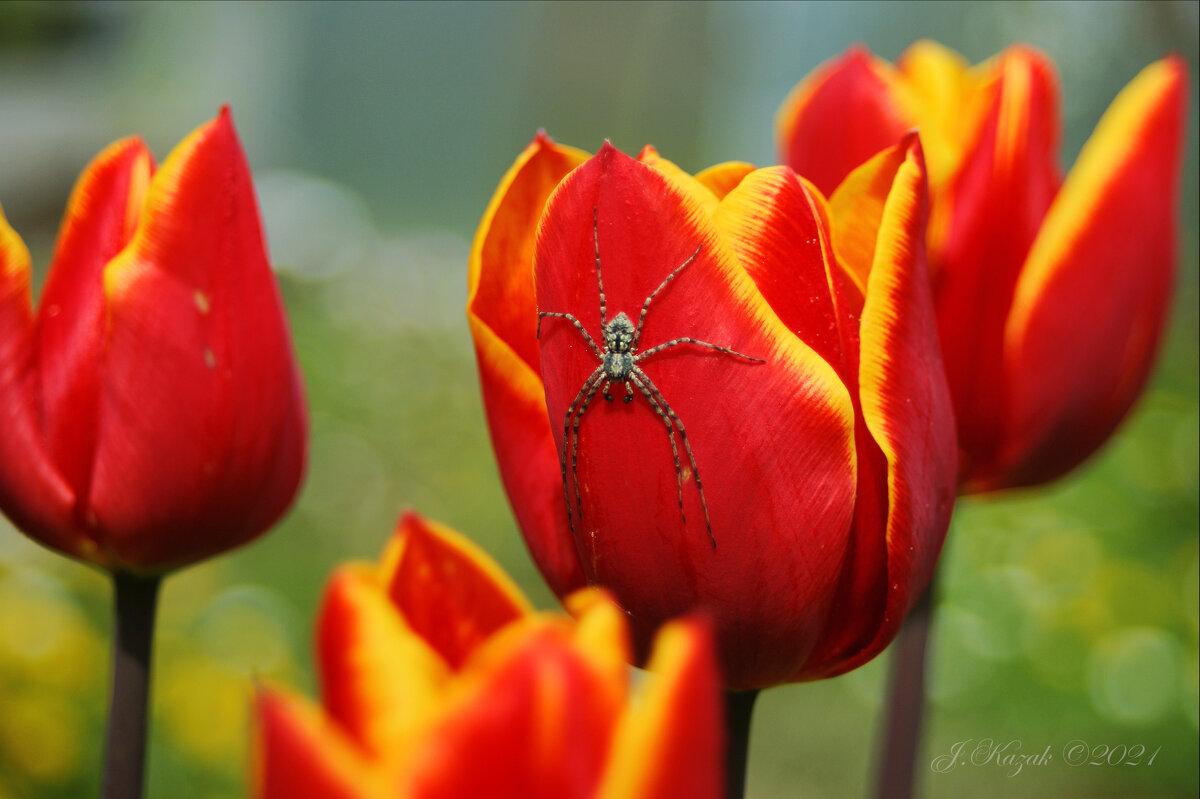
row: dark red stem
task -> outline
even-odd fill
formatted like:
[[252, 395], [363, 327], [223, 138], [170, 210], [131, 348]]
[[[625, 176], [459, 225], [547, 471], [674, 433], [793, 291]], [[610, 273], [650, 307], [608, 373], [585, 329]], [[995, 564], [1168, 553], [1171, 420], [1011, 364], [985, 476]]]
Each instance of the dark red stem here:
[[113, 670], [102, 793], [103, 799], [140, 799], [143, 793], [150, 673], [154, 624], [160, 578], [118, 573], [113, 575], [115, 616], [113, 635]]
[[753, 708], [759, 692], [755, 690], [741, 691], [727, 691], [724, 695], [726, 738], [726, 766], [725, 775], [726, 789], [725, 793], [726, 799], [743, 799], [745, 792], [749, 739]]
[[922, 720], [924, 707], [927, 646], [933, 600], [934, 587], [933, 582], [909, 614], [893, 646], [883, 747], [876, 793], [877, 799], [911, 799], [915, 791], [915, 773], [916, 759], [920, 748]]

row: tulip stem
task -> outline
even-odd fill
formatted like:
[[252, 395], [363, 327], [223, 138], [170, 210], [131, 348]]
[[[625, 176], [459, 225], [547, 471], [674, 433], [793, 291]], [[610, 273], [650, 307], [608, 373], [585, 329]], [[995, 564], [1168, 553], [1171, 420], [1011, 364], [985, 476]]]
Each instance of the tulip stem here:
[[147, 577], [118, 572], [113, 575], [115, 618], [113, 637], [113, 666], [102, 796], [106, 799], [140, 799], [143, 793], [150, 671], [154, 625], [160, 576]]
[[882, 757], [876, 792], [877, 799], [910, 799], [914, 795], [916, 759], [920, 746], [925, 686], [927, 646], [936, 577], [935, 572], [934, 579], [908, 615], [894, 644], [889, 679], [887, 712]]
[[725, 778], [726, 788], [725, 799], [743, 799], [745, 792], [749, 743], [752, 714], [758, 690], [736, 691], [726, 690], [724, 694], [726, 740]]

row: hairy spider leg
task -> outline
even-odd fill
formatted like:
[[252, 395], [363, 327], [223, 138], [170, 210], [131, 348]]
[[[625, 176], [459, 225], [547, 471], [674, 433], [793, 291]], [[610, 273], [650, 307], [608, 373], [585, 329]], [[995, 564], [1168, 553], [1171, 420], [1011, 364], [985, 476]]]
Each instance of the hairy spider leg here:
[[[577, 471], [578, 431], [582, 417], [602, 382], [603, 367], [600, 367], [589, 380], [590, 385], [576, 414], [572, 425], [571, 436], [571, 468], [572, 478], [575, 488], [579, 518], [582, 524], [582, 500]], [[570, 509], [568, 500], [568, 518], [570, 522]], [[563, 478], [565, 486], [565, 473]]]
[[536, 338], [540, 339], [540, 330], [542, 319], [546, 317], [561, 318], [570, 321], [583, 337], [597, 358], [603, 360], [603, 352], [598, 346], [577, 318], [573, 314], [558, 312], [539, 312]]
[[707, 348], [744, 359], [751, 362], [764, 363], [764, 359], [749, 356], [726, 347], [686, 337], [671, 340], [655, 346], [641, 353], [636, 354], [632, 357], [635, 363], [647, 358], [669, 348], [685, 344], [690, 344]]
[[[596, 387], [602, 382], [603, 374], [603, 368], [597, 368], [586, 380], [569, 407], [563, 423], [563, 442], [560, 454], [560, 472], [563, 489], [564, 501], [568, 514], [569, 529], [573, 533], [574, 527], [569, 498], [566, 467], [566, 463], [572, 418], [576, 413], [577, 406], [584, 400], [585, 393], [589, 399], [595, 393]], [[576, 492], [578, 497], [579, 490], [578, 482], [576, 478]], [[574, 472], [574, 455], [572, 449], [572, 460]], [[574, 428], [578, 429], [577, 421]], [[578, 411], [582, 415], [582, 408]]]
[[703, 244], [699, 244], [692, 254], [685, 261], [669, 274], [651, 294], [644, 301], [631, 345], [631, 350], [636, 351], [643, 329], [644, 324], [651, 301], [673, 280], [678, 276], [683, 269], [693, 262], [700, 252]]
[[[603, 396], [606, 401], [612, 402], [614, 399], [610, 392], [611, 381], [607, 380], [604, 383], [603, 392]], [[626, 403], [633, 401], [633, 388], [628, 381], [625, 381], [626, 395], [622, 400]]]
[[606, 302], [602, 279], [600, 254], [598, 236], [598, 209], [595, 205], [593, 208], [593, 229], [595, 260], [599, 296], [601, 329], [603, 330], [606, 324]]
[[[631, 375], [631, 380], [635, 380], [639, 388], [649, 392], [660, 404], [662, 408], [674, 423], [686, 450], [693, 472], [706, 522], [706, 528], [715, 550], [716, 541], [711, 527], [711, 523], [697, 464], [683, 423], [654, 383], [639, 366], [634, 365]], [[681, 480], [681, 472], [677, 472]], [[678, 469], [678, 461], [675, 461]]]
[[630, 383], [636, 385], [655, 411], [666, 427], [670, 444], [672, 451], [677, 481], [678, 503], [682, 522], [686, 527], [686, 516], [683, 501], [683, 480], [678, 451], [675, 440], [674, 427], [659, 402], [636, 374], [631, 374]]

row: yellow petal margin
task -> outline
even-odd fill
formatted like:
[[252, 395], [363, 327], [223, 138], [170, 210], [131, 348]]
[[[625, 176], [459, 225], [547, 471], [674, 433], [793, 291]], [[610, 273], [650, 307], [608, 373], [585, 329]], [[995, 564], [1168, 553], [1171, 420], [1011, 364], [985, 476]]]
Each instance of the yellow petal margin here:
[[953, 505], [957, 483], [957, 447], [953, 413], [941, 359], [924, 251], [927, 188], [920, 142], [914, 137], [909, 143], [884, 206], [861, 322], [860, 391], [864, 420], [888, 462], [887, 574], [888, 596], [877, 635], [857, 656], [838, 665], [836, 674], [847, 671], [869, 660], [891, 641], [906, 614], [925, 589], [941, 547]]
[[708, 626], [694, 619], [666, 624], [658, 634], [648, 669], [651, 673], [638, 702], [624, 715], [617, 729], [607, 772], [596, 795], [598, 799], [718, 799], [724, 753], [721, 704]]
[[754, 165], [744, 162], [725, 162], [708, 168], [696, 174], [695, 179], [711, 192], [720, 200], [740, 184], [741, 180], [757, 169]]
[[261, 690], [257, 698], [257, 717], [254, 796], [260, 799], [395, 799], [395, 794], [389, 790], [384, 776], [375, 765], [362, 757], [342, 731], [308, 700], [276, 690]]
[[588, 158], [586, 152], [554, 143], [545, 133], [539, 133], [506, 173], [491, 200], [476, 233], [469, 261], [467, 317], [474, 341], [484, 405], [493, 446], [508, 497], [535, 562], [555, 593], [561, 596], [585, 583], [573, 543], [560, 532], [567, 522], [559, 497], [561, 485], [557, 453], [547, 416], [536, 333], [537, 310], [532, 261], [535, 236], [546, 200], [564, 176]]
[[1169, 57], [1146, 67], [1116, 98], [1085, 145], [1076, 163], [1050, 209], [1026, 261], [1017, 286], [1007, 327], [1006, 342], [1011, 344], [1020, 336], [1046, 284], [1053, 280], [1057, 272], [1071, 263], [1070, 254], [1077, 237], [1087, 230], [1095, 209], [1109, 194], [1109, 184], [1119, 176], [1131, 159], [1140, 155], [1136, 145], [1145, 138], [1145, 125], [1152, 119], [1154, 112], [1183, 91], [1184, 76], [1182, 62]]
[[895, 146], [882, 151], [849, 174], [829, 200], [834, 249], [838, 258], [861, 292], [865, 293], [874, 257], [880, 223], [897, 171], [905, 158], [912, 137], [908, 138]]
[[443, 692], [451, 674], [448, 666], [429, 645], [407, 626], [369, 566], [342, 566], [330, 581], [320, 614], [317, 635], [323, 702], [328, 712], [362, 748], [382, 760], [393, 759], [416, 741], [416, 736], [440, 708]]
[[0, 385], [7, 385], [12, 378], [11, 371], [16, 365], [18, 347], [27, 346], [32, 324], [31, 261], [28, 249], [21, 238], [11, 226], [0, 207], [0, 371]]
[[1005, 419], [1006, 445], [999, 470], [1002, 485], [1028, 485], [1043, 482], [1069, 470], [1104, 442], [1138, 396], [1148, 376], [1163, 332], [1176, 266], [1178, 242], [1178, 194], [1186, 119], [1186, 68], [1181, 58], [1169, 57], [1146, 67], [1116, 98], [1089, 139], [1045, 217], [1019, 275], [1004, 331]]
[[0, 498], [8, 516], [15, 526], [55, 549], [98, 563], [103, 562], [97, 547], [90, 538], [69, 535], [73, 529], [74, 492], [51, 461], [45, 447], [39, 415], [39, 398], [35, 389], [31, 261], [28, 249], [0, 209], [0, 419], [4, 420], [0, 439]]

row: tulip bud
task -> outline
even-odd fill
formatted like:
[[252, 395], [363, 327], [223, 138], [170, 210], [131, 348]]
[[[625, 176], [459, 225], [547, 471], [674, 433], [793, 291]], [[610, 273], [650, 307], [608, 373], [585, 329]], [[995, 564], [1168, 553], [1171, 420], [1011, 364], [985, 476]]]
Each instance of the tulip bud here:
[[454, 531], [407, 513], [379, 563], [343, 566], [331, 580], [323, 602], [317, 636], [322, 704], [272, 689], [259, 693], [256, 796], [267, 799], [424, 797], [438, 799], [501, 796], [534, 799], [717, 799], [721, 789], [721, 714], [717, 677], [706, 624], [694, 619], [676, 623], [662, 631], [636, 703], [630, 701], [627, 634], [623, 617], [600, 592], [584, 590], [568, 598], [577, 620], [532, 612], [527, 600], [488, 556]]
[[1108, 439], [1143, 389], [1163, 333], [1176, 259], [1178, 200], [1187, 77], [1183, 61], [1173, 55], [1147, 67], [1116, 97], [1064, 181], [1057, 162], [1060, 116], [1057, 80], [1050, 60], [1030, 47], [1016, 46], [972, 69], [955, 53], [929, 42], [918, 42], [893, 66], [856, 48], [817, 71], [798, 86], [778, 113], [780, 147], [785, 161], [829, 191], [874, 152], [891, 146], [902, 131], [918, 126], [929, 159], [932, 205], [928, 243], [941, 343], [956, 415], [962, 456], [960, 475], [965, 492], [1040, 484], [1066, 474]]
[[33, 310], [29, 253], [0, 214], [0, 447], [0, 507], [19, 529], [44, 545], [107, 569], [157, 575], [237, 546], [264, 532], [292, 502], [304, 470], [308, 417], [280, 295], [268, 262], [249, 168], [227, 109], [183, 140], [158, 171], [144, 143], [135, 137], [112, 144], [86, 169], [72, 194], [39, 304]]
[[746, 689], [842, 673], [882, 651], [926, 584], [948, 523], [954, 492], [955, 439], [924, 270], [924, 162], [915, 136], [867, 166], [860, 193], [831, 201], [789, 169], [724, 164], [692, 177], [648, 148], [635, 161], [610, 146], [572, 170], [580, 158], [539, 136], [502, 183], [477, 233], [470, 273], [470, 315], [494, 445], [511, 501], [535, 559], [557, 592], [584, 582], [605, 587], [629, 615], [642, 650], [658, 624], [700, 608], [713, 618], [727, 688]]

